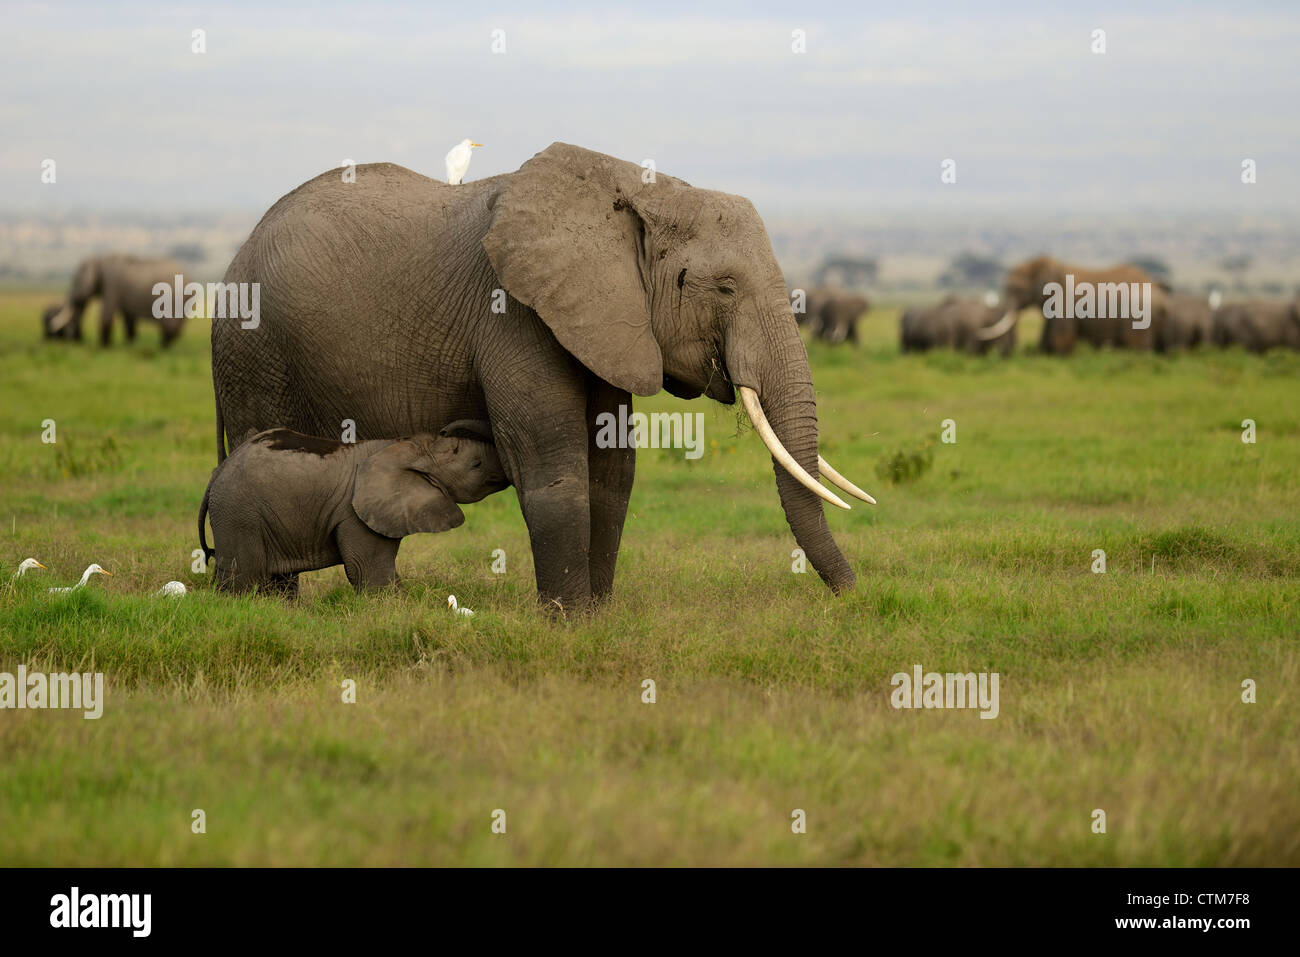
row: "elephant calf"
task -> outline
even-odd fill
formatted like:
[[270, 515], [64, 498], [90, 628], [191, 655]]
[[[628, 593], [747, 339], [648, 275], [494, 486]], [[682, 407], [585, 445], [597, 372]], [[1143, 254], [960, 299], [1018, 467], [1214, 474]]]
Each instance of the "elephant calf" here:
[[[247, 437], [212, 474], [199, 514], [199, 541], [207, 556], [215, 556], [215, 578], [218, 589], [240, 592], [258, 588], [295, 596], [299, 573], [343, 564], [349, 581], [358, 590], [397, 582], [395, 561], [402, 537], [419, 532], [442, 532], [461, 525], [465, 518], [457, 503], [475, 502], [509, 485], [486, 423], [462, 420], [449, 424], [436, 436], [421, 434], [398, 440], [373, 440], [350, 444], [309, 436], [283, 428], [264, 431]], [[204, 534], [204, 518], [210, 511], [215, 550], [209, 549]]]

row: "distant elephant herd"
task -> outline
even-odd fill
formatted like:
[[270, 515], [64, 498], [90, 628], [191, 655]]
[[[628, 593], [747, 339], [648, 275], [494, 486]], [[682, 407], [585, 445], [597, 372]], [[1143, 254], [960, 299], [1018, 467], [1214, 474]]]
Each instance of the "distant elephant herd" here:
[[[1009, 270], [1000, 299], [988, 302], [951, 295], [935, 305], [905, 309], [900, 318], [900, 341], [902, 352], [921, 352], [941, 347], [974, 354], [996, 352], [1007, 356], [1014, 350], [1020, 311], [1032, 306], [1045, 312], [1038, 351], [1067, 356], [1082, 342], [1097, 348], [1107, 346], [1168, 353], [1200, 346], [1239, 346], [1256, 353], [1279, 347], [1300, 349], [1300, 300], [1253, 300], [1215, 306], [1204, 296], [1175, 292], [1134, 265], [1119, 265], [1104, 269], [1086, 269], [1043, 256], [1021, 263]], [[860, 293], [817, 289], [805, 293], [806, 312], [800, 317], [795, 296], [796, 315], [815, 338], [831, 343], [858, 342], [856, 324], [869, 306]], [[1149, 291], [1148, 313], [1142, 321], [1045, 309], [1053, 290], [1081, 288], [1086, 284], [1101, 289], [1137, 284]]]

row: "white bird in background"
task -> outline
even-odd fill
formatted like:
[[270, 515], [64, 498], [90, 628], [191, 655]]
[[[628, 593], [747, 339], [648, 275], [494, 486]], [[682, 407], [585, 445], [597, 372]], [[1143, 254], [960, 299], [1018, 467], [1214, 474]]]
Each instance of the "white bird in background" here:
[[49, 589], [49, 593], [61, 593], [68, 592], [79, 589], [85, 586], [92, 574], [103, 574], [111, 577], [112, 573], [107, 571], [97, 564], [92, 564], [87, 567], [78, 583], [69, 587], [53, 587]]
[[471, 617], [475, 614], [471, 609], [459, 606], [456, 598], [453, 594], [448, 597], [447, 603], [449, 608], [453, 613], [466, 617]]
[[29, 570], [35, 568], [47, 569], [46, 567], [34, 558], [27, 558], [21, 563], [11, 579], [14, 580], [24, 575]]
[[1222, 303], [1222, 292], [1217, 288], [1213, 288], [1209, 294], [1208, 303], [1212, 310], [1218, 310]]
[[183, 596], [187, 594], [188, 590], [186, 586], [180, 581], [173, 580], [164, 584], [155, 595], [158, 596]]
[[448, 185], [460, 185], [468, 169], [471, 159], [472, 149], [484, 145], [467, 138], [450, 150], [445, 158]]

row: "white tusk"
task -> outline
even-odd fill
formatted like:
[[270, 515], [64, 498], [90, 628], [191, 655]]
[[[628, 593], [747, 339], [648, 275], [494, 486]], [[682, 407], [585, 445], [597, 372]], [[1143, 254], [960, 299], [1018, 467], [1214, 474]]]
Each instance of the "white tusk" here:
[[818, 458], [820, 473], [831, 482], [848, 493], [862, 500], [874, 505], [877, 500], [836, 471], [820, 454]]
[[991, 326], [980, 328], [977, 332], [977, 337], [985, 341], [999, 338], [1013, 327], [1019, 314], [1015, 309], [1009, 309], [999, 321]]
[[69, 305], [65, 304], [51, 319], [48, 327], [51, 332], [59, 332], [70, 322], [73, 316], [73, 308]]
[[821, 486], [793, 457], [783, 445], [772, 429], [762, 409], [756, 392], [748, 387], [740, 386], [738, 390], [744, 407], [755, 429], [775, 460], [800, 483], [826, 501], [846, 510], [851, 510], [850, 506], [833, 493]]

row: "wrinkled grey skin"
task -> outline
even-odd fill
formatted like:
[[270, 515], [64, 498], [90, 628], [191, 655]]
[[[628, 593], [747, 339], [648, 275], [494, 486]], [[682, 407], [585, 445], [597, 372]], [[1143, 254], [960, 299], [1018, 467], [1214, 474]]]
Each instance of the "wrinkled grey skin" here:
[[[635, 466], [635, 449], [597, 448], [597, 416], [660, 390], [732, 404], [736, 385], [755, 389], [776, 435], [810, 475], [818, 476], [818, 422], [810, 367], [764, 225], [748, 199], [698, 188], [662, 173], [646, 184], [639, 165], [557, 142], [512, 173], [451, 187], [393, 164], [363, 165], [349, 184], [332, 170], [292, 191], [269, 210], [234, 259], [224, 280], [261, 283], [261, 320], [256, 330], [218, 319], [211, 327], [220, 460], [224, 437], [281, 424], [314, 435], [335, 435], [345, 417], [356, 421], [359, 439], [412, 433], [455, 418], [486, 419], [527, 523], [541, 603], [571, 609], [610, 595]], [[828, 529], [820, 500], [774, 462], [778, 492], [795, 539], [825, 582], [836, 591], [851, 587], [856, 578]]]
[[907, 309], [900, 319], [901, 347], [903, 352], [928, 350], [934, 348], [945, 347], [976, 354], [982, 354], [995, 349], [1005, 356], [1013, 351], [1015, 344], [1015, 327], [993, 340], [981, 340], [976, 334], [979, 329], [994, 325], [1004, 312], [1000, 306], [988, 306], [979, 301], [950, 296], [935, 306]]
[[110, 344], [113, 320], [119, 312], [124, 319], [127, 340], [133, 342], [136, 336], [136, 323], [141, 319], [159, 324], [162, 331], [162, 346], [168, 346], [179, 336], [183, 322], [180, 309], [176, 308], [177, 318], [156, 319], [153, 314], [155, 284], [161, 282], [173, 287], [176, 274], [184, 275], [184, 267], [172, 260], [152, 259], [120, 254], [89, 257], [82, 261], [74, 274], [67, 298], [62, 309], [43, 321], [47, 337], [82, 339], [82, 317], [88, 301], [99, 296], [101, 300], [99, 334], [101, 346]]
[[1239, 345], [1250, 351], [1263, 352], [1270, 348], [1281, 347], [1300, 348], [1300, 300], [1256, 300], [1224, 305], [1214, 312], [1212, 323], [1212, 337], [1215, 344], [1220, 346]]
[[463, 524], [464, 516], [456, 504], [474, 502], [509, 485], [493, 446], [486, 440], [486, 423], [456, 422], [436, 436], [422, 434], [399, 440], [373, 440], [350, 444], [311, 437], [286, 429], [272, 429], [249, 437], [213, 472], [199, 514], [199, 540], [207, 556], [212, 557], [204, 536], [204, 517], [210, 514], [215, 548], [215, 580], [217, 588], [238, 593], [256, 589], [296, 596], [299, 573], [343, 564], [349, 581], [358, 590], [385, 586], [398, 582], [395, 562], [402, 537], [413, 533], [445, 531]]
[[1209, 344], [1212, 336], [1212, 310], [1206, 297], [1181, 293], [1173, 293], [1168, 296], [1164, 322], [1155, 328], [1156, 337], [1155, 348], [1162, 352], [1172, 352]]

